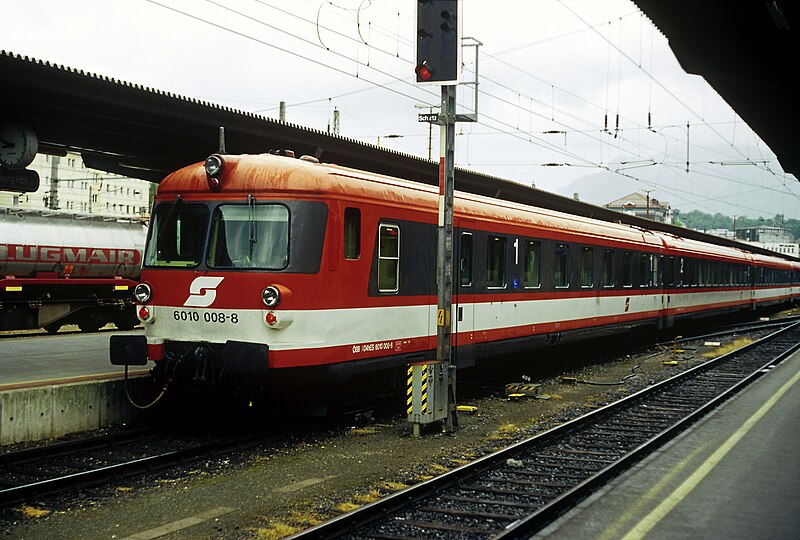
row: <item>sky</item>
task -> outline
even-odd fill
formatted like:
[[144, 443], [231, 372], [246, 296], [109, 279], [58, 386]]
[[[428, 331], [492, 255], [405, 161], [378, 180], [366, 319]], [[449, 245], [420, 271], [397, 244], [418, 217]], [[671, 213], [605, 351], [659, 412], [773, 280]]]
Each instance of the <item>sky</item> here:
[[[784, 173], [774, 154], [701, 77], [686, 74], [672, 54], [667, 41], [632, 2], [625, 0], [463, 0], [459, 9], [463, 36], [478, 39], [478, 122], [456, 125], [456, 165], [563, 194], [601, 205], [633, 191], [646, 192], [684, 212], [693, 210], [739, 216], [800, 218], [800, 182]], [[414, 84], [415, 0], [89, 0], [0, 0], [0, 49], [277, 119], [281, 100], [286, 102], [286, 121], [324, 131], [332, 129], [334, 110], [338, 110], [341, 136], [427, 158], [430, 130], [416, 116], [439, 104], [439, 87]], [[473, 113], [475, 81], [475, 47], [466, 47], [462, 59], [462, 83], [458, 89], [460, 112]], [[434, 160], [438, 155], [438, 127], [434, 126], [430, 143]]]

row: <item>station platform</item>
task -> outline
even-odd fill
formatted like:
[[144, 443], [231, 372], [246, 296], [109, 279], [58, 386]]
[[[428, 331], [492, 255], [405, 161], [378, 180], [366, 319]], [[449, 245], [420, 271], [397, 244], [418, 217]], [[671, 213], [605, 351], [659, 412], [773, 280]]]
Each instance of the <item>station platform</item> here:
[[551, 539], [634, 540], [638, 539], [661, 540], [680, 538], [705, 539], [800, 539], [800, 375], [800, 352], [796, 352], [764, 376], [677, 438], [610, 483], [535, 537]]
[[[123, 367], [111, 365], [109, 359], [109, 339], [113, 335], [139, 334], [142, 329], [125, 332], [114, 331], [110, 332], [63, 334], [48, 335], [44, 334], [24, 337], [4, 338], [0, 341], [0, 392], [14, 389], [87, 380], [97, 380], [118, 378], [122, 377]], [[146, 373], [149, 367], [142, 366], [130, 370], [130, 373]]]
[[[124, 423], [139, 417], [141, 413], [128, 403], [124, 379], [124, 367], [111, 365], [109, 361], [109, 340], [112, 335], [123, 332], [103, 332], [90, 334], [39, 335], [21, 338], [3, 338], [0, 344], [0, 445], [38, 441]], [[137, 397], [153, 390], [145, 377], [150, 366], [142, 366], [130, 370], [127, 391]]]

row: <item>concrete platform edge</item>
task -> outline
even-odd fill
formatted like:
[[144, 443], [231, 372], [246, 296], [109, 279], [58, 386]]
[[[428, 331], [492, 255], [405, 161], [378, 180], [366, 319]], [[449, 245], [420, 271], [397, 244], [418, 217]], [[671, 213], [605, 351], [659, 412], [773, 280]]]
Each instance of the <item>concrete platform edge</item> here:
[[[69, 434], [122, 424], [142, 417], [142, 412], [131, 405], [127, 399], [123, 380], [105, 380], [41, 386], [0, 392], [0, 446], [24, 442], [32, 442], [55, 438]], [[128, 380], [130, 392], [134, 399], [153, 393], [153, 384], [149, 378], [137, 377]]]

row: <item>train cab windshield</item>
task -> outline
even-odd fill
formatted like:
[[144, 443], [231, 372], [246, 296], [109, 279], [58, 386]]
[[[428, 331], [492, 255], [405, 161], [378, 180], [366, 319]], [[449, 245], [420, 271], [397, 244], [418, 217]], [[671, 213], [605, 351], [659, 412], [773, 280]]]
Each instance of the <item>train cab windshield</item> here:
[[143, 265], [151, 267], [174, 267], [185, 268], [196, 267], [204, 262], [209, 268], [282, 270], [287, 267], [289, 259], [289, 234], [290, 212], [288, 207], [282, 204], [257, 204], [251, 197], [246, 204], [223, 203], [211, 208], [204, 204], [185, 203], [179, 196], [175, 201], [156, 205]]
[[215, 268], [253, 268], [278, 270], [285, 268], [288, 262], [289, 226], [289, 212], [287, 207], [279, 204], [251, 204], [245, 205], [224, 204], [216, 208], [212, 219], [211, 232], [208, 255], [208, 266]]
[[161, 204], [155, 208], [144, 260], [144, 266], [171, 267], [196, 267], [202, 260], [204, 251], [209, 211], [205, 205], [183, 203], [179, 196], [174, 202]]

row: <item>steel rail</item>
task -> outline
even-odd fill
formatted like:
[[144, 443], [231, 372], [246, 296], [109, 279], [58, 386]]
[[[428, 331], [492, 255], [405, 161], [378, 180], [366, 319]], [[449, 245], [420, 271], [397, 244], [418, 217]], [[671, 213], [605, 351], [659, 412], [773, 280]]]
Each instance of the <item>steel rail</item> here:
[[[185, 442], [186, 447], [170, 451], [163, 451], [147, 456], [77, 472], [0, 489], [0, 507], [28, 500], [33, 497], [48, 496], [71, 490], [99, 485], [107, 482], [161, 469], [211, 455], [219, 455], [265, 442], [269, 437], [262, 433], [215, 440], [211, 442]], [[78, 444], [68, 444], [63, 448], [58, 448], [61, 456], [67, 455], [83, 449]], [[50, 447], [43, 447], [30, 454], [42, 455]], [[19, 454], [6, 458], [10, 463], [16, 460], [20, 457]], [[110, 440], [110, 446], [117, 446], [119, 440]], [[99, 444], [94, 448], [103, 448]]]

